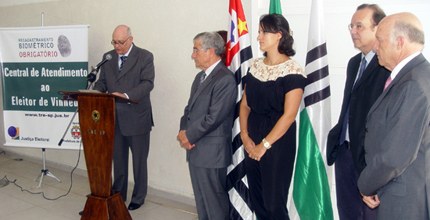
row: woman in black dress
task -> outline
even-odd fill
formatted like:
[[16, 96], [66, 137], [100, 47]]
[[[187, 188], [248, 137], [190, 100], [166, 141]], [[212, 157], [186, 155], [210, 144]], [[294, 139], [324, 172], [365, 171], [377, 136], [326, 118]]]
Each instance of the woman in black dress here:
[[293, 172], [296, 148], [296, 124], [295, 119], [300, 106], [306, 81], [302, 67], [295, 61], [290, 58], [295, 54], [293, 47], [293, 40], [287, 20], [281, 15], [272, 14], [261, 17], [258, 38], [260, 48], [264, 53], [264, 57], [255, 59], [252, 64], [248, 73], [244, 78], [244, 92], [240, 106], [240, 117], [241, 139], [246, 150], [245, 163], [250, 192], [251, 207], [259, 220], [283, 220], [288, 219], [287, 201], [289, 188]]

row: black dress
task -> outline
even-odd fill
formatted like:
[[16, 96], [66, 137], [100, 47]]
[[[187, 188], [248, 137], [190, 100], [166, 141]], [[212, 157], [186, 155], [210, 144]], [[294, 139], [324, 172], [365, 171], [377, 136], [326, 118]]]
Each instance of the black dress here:
[[[245, 164], [250, 191], [251, 207], [256, 213], [259, 220], [279, 220], [289, 219], [286, 206], [288, 197], [288, 193], [293, 171], [296, 149], [296, 124], [294, 121], [288, 130], [282, 137], [272, 144], [272, 148], [267, 150], [259, 162], [250, 158], [245, 153]], [[306, 85], [306, 78], [301, 74], [293, 73], [278, 77], [273, 80], [262, 81], [256, 78], [252, 73], [248, 73], [244, 78], [244, 83], [246, 86], [246, 91], [247, 103], [251, 110], [248, 119], [248, 132], [251, 139], [257, 144], [261, 142], [263, 138], [267, 136], [284, 112], [284, 108], [285, 94], [294, 89], [300, 88], [303, 89]], [[262, 60], [260, 60], [260, 65], [262, 64]]]

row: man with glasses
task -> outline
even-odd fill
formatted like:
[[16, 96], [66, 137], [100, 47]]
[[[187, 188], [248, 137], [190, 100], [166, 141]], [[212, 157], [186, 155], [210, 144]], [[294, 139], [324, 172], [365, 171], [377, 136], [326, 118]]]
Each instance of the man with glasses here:
[[200, 220], [229, 220], [229, 202], [227, 190], [227, 166], [231, 164], [232, 154], [231, 144], [232, 136], [231, 130], [233, 125], [235, 104], [237, 96], [237, 88], [235, 79], [233, 74], [224, 64], [221, 60], [221, 56], [224, 52], [225, 44], [223, 39], [218, 33], [212, 32], [205, 32], [197, 35], [194, 39], [194, 43], [192, 55], [196, 67], [201, 70], [196, 76], [192, 85], [190, 97], [180, 121], [180, 129], [177, 138], [181, 145], [186, 151], [192, 185], [195, 197], [198, 216]]
[[133, 42], [133, 37], [130, 28], [125, 25], [119, 25], [113, 31], [111, 44], [115, 48], [102, 56], [105, 57], [109, 53], [113, 58], [102, 66], [99, 79], [95, 84], [94, 89], [132, 100], [136, 103], [115, 102], [115, 137], [113, 157], [114, 171], [114, 180], [112, 190], [121, 194], [122, 198], [126, 201], [127, 197], [129, 153], [129, 148], [132, 153], [133, 171], [135, 183], [130, 203], [127, 209], [132, 210], [137, 209], [144, 204], [147, 193], [147, 159], [149, 151], [150, 134], [153, 124], [152, 110], [150, 98], [150, 93], [154, 86], [154, 66], [152, 53], [144, 49], [137, 47]]
[[336, 187], [338, 212], [340, 220], [372, 219], [376, 219], [376, 212], [365, 205], [362, 201], [362, 197], [357, 187], [357, 181], [360, 173], [366, 165], [364, 154], [364, 142], [366, 117], [368, 112], [372, 105], [383, 91], [385, 82], [389, 75], [389, 71], [378, 64], [378, 58], [373, 50], [373, 47], [376, 41], [375, 34], [377, 30], [379, 21], [386, 16], [379, 6], [375, 4], [361, 4], [352, 17], [351, 22], [348, 27], [354, 45], [360, 52], [349, 60], [347, 67], [347, 72], [342, 107], [338, 122], [329, 133], [327, 141], [327, 162], [330, 166], [335, 162]]

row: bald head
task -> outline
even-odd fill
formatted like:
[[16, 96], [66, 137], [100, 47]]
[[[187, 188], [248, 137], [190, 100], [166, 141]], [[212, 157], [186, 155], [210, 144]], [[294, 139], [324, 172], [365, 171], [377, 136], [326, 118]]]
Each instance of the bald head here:
[[122, 55], [126, 54], [132, 45], [133, 41], [133, 38], [131, 33], [131, 29], [126, 25], [118, 25], [114, 30], [112, 34], [112, 42], [111, 42], [114, 47], [115, 51], [120, 55]]
[[118, 25], [114, 30], [113, 34], [116, 34], [114, 33], [130, 36], [132, 36], [131, 31], [131, 29], [126, 25]]
[[422, 51], [424, 44], [424, 33], [422, 24], [416, 16], [408, 12], [404, 12], [391, 15], [386, 17], [380, 22], [376, 35], [377, 40], [375, 46], [375, 51], [377, 52], [380, 64], [391, 70], [404, 59], [414, 53]]
[[404, 13], [400, 13], [392, 15], [389, 19], [389, 20], [393, 20], [394, 24], [393, 29], [393, 37], [395, 38], [401, 36], [405, 37], [406, 39], [412, 43], [421, 44], [419, 45], [424, 45], [424, 34], [423, 27], [421, 23], [417, 17], [414, 14], [405, 12]]

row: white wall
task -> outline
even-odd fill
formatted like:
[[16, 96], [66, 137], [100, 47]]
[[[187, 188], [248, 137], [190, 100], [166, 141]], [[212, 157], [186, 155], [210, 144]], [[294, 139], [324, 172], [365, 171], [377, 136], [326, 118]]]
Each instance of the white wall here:
[[[102, 0], [57, 0], [53, 1], [43, 0], [26, 0], [39, 3], [27, 4], [25, 0], [19, 1], [20, 5], [10, 6], [14, 1], [0, 0], [0, 27], [41, 26], [41, 13], [44, 12], [44, 26], [59, 25], [89, 24], [89, 64], [93, 65], [99, 62], [103, 53], [112, 48], [110, 44], [112, 30], [118, 24], [128, 24], [132, 29], [136, 45], [154, 52], [156, 72], [155, 88], [151, 95], [154, 113], [155, 126], [151, 135], [151, 146], [149, 158], [149, 184], [153, 188], [191, 198], [193, 195], [184, 151], [175, 140], [179, 125], [179, 119], [188, 98], [192, 80], [197, 72], [191, 59], [192, 39], [198, 32], [227, 29], [228, 25], [228, 0], [171, 0], [167, 1], [153, 0], [132, 0], [124, 1]], [[324, 5], [326, 25], [326, 36], [328, 48], [332, 98], [332, 121], [337, 120], [343, 88], [345, 70], [348, 59], [357, 52], [352, 45], [347, 27], [351, 16], [361, 1], [343, 0], [326, 0]], [[295, 57], [303, 66], [306, 51], [309, 15], [311, 0], [281, 0], [284, 14], [289, 21], [294, 32], [297, 53]], [[423, 18], [430, 8], [429, 0], [375, 0], [388, 14], [408, 9], [420, 15], [426, 29], [428, 43], [430, 33], [428, 21]], [[268, 12], [269, 0], [242, 0], [249, 27], [251, 31], [254, 54], [258, 54], [258, 45], [256, 39], [258, 20], [261, 14]], [[58, 163], [73, 167], [77, 158], [77, 152], [65, 150], [47, 150], [48, 165]], [[21, 148], [8, 148], [6, 150], [41, 159], [41, 151], [37, 149]], [[4, 142], [3, 126], [0, 128], [0, 142]], [[85, 164], [82, 159], [79, 167], [85, 170]], [[430, 57], [427, 53], [430, 49], [426, 48], [426, 56]]]

